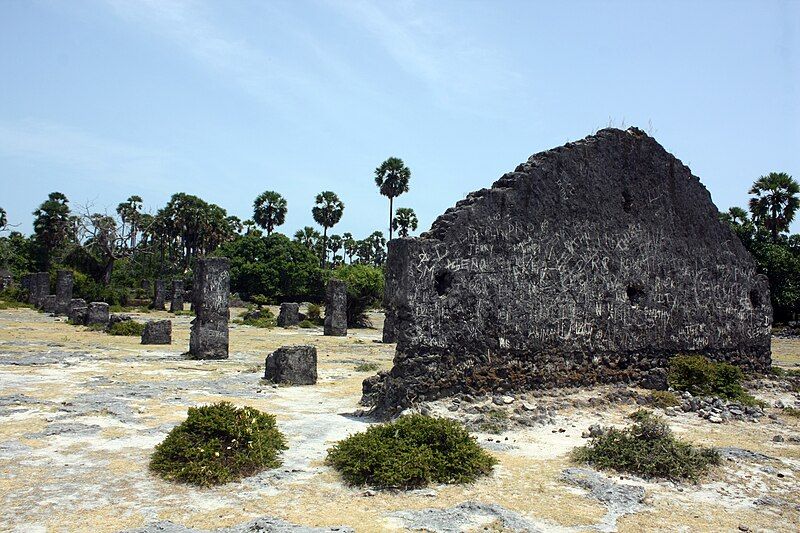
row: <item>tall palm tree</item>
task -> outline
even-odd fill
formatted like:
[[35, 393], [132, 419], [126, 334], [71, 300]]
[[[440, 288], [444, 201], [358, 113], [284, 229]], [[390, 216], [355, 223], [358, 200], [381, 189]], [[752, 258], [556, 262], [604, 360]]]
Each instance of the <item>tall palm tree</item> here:
[[274, 228], [281, 225], [285, 222], [285, 218], [287, 211], [287, 201], [278, 193], [274, 191], [265, 191], [255, 199], [253, 206], [254, 210], [253, 221], [267, 231], [267, 235], [271, 235]]
[[389, 241], [392, 237], [393, 207], [393, 199], [403, 193], [409, 191], [409, 182], [411, 174], [410, 170], [404, 163], [402, 159], [394, 157], [390, 157], [379, 166], [375, 171], [375, 182], [379, 189], [381, 194], [389, 198]]
[[782, 172], [778, 173], [773, 172], [756, 180], [748, 193], [756, 196], [750, 199], [749, 207], [755, 222], [770, 231], [773, 242], [777, 242], [780, 233], [787, 231], [800, 204], [800, 200], [797, 196], [800, 191], [800, 186], [789, 174]]
[[398, 231], [399, 236], [404, 237], [408, 237], [409, 231], [415, 231], [418, 226], [418, 220], [413, 209], [409, 208], [398, 208], [395, 213], [395, 217], [392, 223], [392, 228]]
[[344, 208], [344, 204], [334, 192], [330, 191], [324, 191], [316, 196], [315, 205], [312, 209], [312, 215], [315, 221], [323, 227], [323, 238], [321, 250], [321, 260], [323, 268], [325, 267], [327, 252], [327, 230], [339, 222], [342, 216]]
[[294, 240], [301, 244], [309, 250], [313, 250], [316, 246], [317, 241], [320, 237], [319, 232], [313, 228], [306, 225], [303, 229], [297, 231], [294, 235]]

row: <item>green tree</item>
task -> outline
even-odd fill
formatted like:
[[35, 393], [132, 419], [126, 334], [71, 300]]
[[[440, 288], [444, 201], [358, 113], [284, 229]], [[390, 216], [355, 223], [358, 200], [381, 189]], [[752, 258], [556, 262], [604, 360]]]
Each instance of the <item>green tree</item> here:
[[287, 211], [287, 201], [278, 193], [274, 191], [265, 191], [255, 199], [253, 219], [258, 225], [266, 230], [267, 235], [271, 235], [275, 227], [284, 224]]
[[354, 239], [352, 233], [347, 232], [342, 235], [343, 243], [342, 241], [344, 255], [348, 258], [349, 263], [352, 264], [353, 262], [353, 258], [357, 253], [357, 241]]
[[1, 231], [5, 230], [8, 224], [7, 215], [6, 211], [1, 206], [0, 208], [0, 231]]
[[138, 233], [141, 226], [141, 222], [142, 198], [137, 195], [132, 195], [124, 202], [118, 204], [116, 211], [119, 216], [122, 223], [122, 234], [127, 232], [130, 240], [129, 247], [134, 250]]
[[393, 215], [393, 199], [397, 197], [401, 194], [409, 190], [409, 182], [411, 174], [410, 170], [404, 163], [402, 159], [394, 157], [390, 157], [382, 163], [379, 167], [375, 169], [375, 183], [379, 188], [380, 194], [389, 198], [389, 237], [390, 241], [392, 237]]
[[800, 204], [800, 200], [797, 195], [800, 191], [800, 186], [789, 174], [772, 172], [755, 181], [748, 193], [755, 196], [750, 199], [749, 206], [755, 223], [764, 227], [770, 232], [773, 242], [777, 242], [779, 234], [788, 231], [791, 223]]
[[418, 220], [413, 209], [409, 208], [398, 208], [395, 213], [395, 217], [392, 224], [393, 229], [397, 231], [399, 236], [404, 237], [408, 237], [410, 231], [415, 231], [418, 226]]
[[324, 191], [316, 196], [315, 205], [312, 209], [312, 214], [315, 221], [323, 227], [322, 245], [321, 252], [321, 262], [324, 269], [327, 255], [327, 230], [339, 222], [342, 216], [344, 208], [344, 204], [334, 192], [330, 191]]
[[33, 213], [35, 218], [33, 223], [35, 239], [40, 253], [40, 267], [45, 270], [49, 270], [55, 250], [63, 250], [67, 242], [74, 241], [76, 232], [75, 220], [72, 216], [66, 196], [59, 192], [53, 192], [48, 195], [48, 199], [39, 206]]
[[294, 235], [294, 241], [303, 245], [307, 249], [312, 251], [317, 248], [317, 243], [321, 236], [315, 229], [309, 226], [306, 226], [302, 229], [297, 231]]
[[749, 217], [747, 211], [740, 207], [734, 207], [729, 208], [728, 212], [720, 213], [720, 220], [728, 224], [746, 246], [756, 237], [756, 228], [752, 221]]
[[343, 248], [344, 241], [342, 237], [338, 235], [331, 235], [328, 239], [328, 249], [331, 253], [332, 257], [332, 263], [336, 266], [337, 262], [341, 263], [341, 257], [337, 255], [338, 251]]

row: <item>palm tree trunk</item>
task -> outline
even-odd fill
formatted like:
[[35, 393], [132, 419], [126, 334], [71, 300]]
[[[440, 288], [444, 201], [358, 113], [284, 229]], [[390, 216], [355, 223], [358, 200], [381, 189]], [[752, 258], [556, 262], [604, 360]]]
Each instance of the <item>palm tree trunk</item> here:
[[326, 264], [327, 246], [327, 227], [323, 225], [323, 244], [321, 252], [322, 266], [323, 270], [324, 269]]
[[392, 223], [393, 219], [392, 214], [393, 199], [390, 195], [389, 200], [389, 240], [393, 239], [392, 238]]

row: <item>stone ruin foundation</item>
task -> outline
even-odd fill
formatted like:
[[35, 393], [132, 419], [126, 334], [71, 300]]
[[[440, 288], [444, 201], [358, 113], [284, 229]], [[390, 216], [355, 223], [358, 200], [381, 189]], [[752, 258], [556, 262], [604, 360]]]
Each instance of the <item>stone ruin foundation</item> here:
[[57, 272], [56, 287], [56, 306], [54, 312], [58, 315], [67, 315], [69, 311], [70, 300], [72, 299], [73, 287], [73, 275], [72, 271], [66, 270], [60, 270]]
[[317, 352], [315, 347], [307, 345], [297, 345], [295, 346], [283, 346], [268, 356], [265, 361], [265, 372], [264, 379], [271, 382], [298, 385], [314, 385], [317, 381]]
[[36, 273], [30, 273], [23, 276], [22, 283], [23, 288], [27, 291], [28, 297], [28, 303], [41, 309], [44, 297], [48, 295], [50, 291], [50, 278], [48, 272], [38, 272]]
[[344, 281], [336, 279], [332, 279], [328, 281], [326, 291], [324, 329], [324, 335], [329, 336], [347, 336], [347, 287]]
[[299, 325], [300, 320], [299, 303], [287, 303], [289, 302], [280, 304], [280, 310], [276, 322], [279, 327], [287, 327]]
[[86, 321], [86, 325], [99, 324], [104, 325], [108, 325], [110, 317], [110, 313], [109, 304], [104, 302], [91, 302], [88, 306]]
[[174, 313], [178, 311], [183, 311], [184, 301], [184, 285], [182, 280], [173, 280], [173, 284], [170, 305], [170, 312]]
[[158, 345], [171, 344], [172, 340], [172, 322], [169, 320], [163, 320], [155, 321], [151, 320], [151, 321], [146, 322], [141, 339], [141, 344], [147, 345], [152, 344]]
[[159, 279], [154, 282], [154, 294], [151, 306], [153, 310], [165, 310], [166, 292], [166, 284], [165, 280]]
[[229, 338], [228, 333], [229, 307], [229, 289], [230, 285], [229, 262], [227, 258], [208, 258], [197, 260], [194, 270], [193, 289], [193, 306], [196, 315], [191, 328], [189, 356], [194, 359], [228, 359]]
[[767, 279], [758, 273], [753, 259], [719, 215], [707, 190], [686, 166], [641, 130], [604, 129], [586, 139], [534, 155], [488, 188], [473, 192], [438, 218], [426, 234], [390, 241], [386, 273], [387, 324], [396, 328], [397, 348], [392, 370], [365, 380], [363, 404], [375, 406], [377, 413], [391, 414], [413, 403], [463, 392], [476, 394], [611, 382], [639, 383], [651, 387], [665, 387], [667, 361], [676, 354], [699, 354], [756, 371], [766, 371], [771, 365], [770, 338], [772, 315]]

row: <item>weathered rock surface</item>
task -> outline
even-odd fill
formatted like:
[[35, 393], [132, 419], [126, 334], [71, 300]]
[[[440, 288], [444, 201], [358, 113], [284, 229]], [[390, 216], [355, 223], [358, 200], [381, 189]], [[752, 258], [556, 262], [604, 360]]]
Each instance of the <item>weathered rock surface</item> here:
[[109, 304], [104, 302], [91, 302], [88, 306], [86, 321], [86, 325], [96, 324], [107, 325], [110, 319]]
[[192, 323], [189, 356], [194, 359], [228, 359], [229, 337], [228, 332], [230, 279], [228, 258], [208, 258], [197, 260], [194, 271], [193, 288], [193, 306], [196, 316]]
[[81, 325], [86, 324], [86, 321], [88, 313], [88, 307], [86, 301], [81, 298], [73, 298], [70, 302], [68, 314], [67, 315], [70, 322], [77, 325]]
[[345, 533], [353, 533], [354, 529], [347, 527], [318, 528], [296, 525], [277, 518], [263, 517], [242, 525], [225, 528], [211, 530], [188, 528], [169, 521], [162, 521], [140, 528], [129, 530], [123, 533], [330, 533], [334, 532]]
[[669, 358], [676, 353], [695, 353], [763, 372], [770, 366], [770, 330], [772, 318], [767, 281], [737, 237], [720, 219], [708, 192], [689, 169], [639, 129], [605, 129], [581, 141], [535, 155], [487, 189], [474, 192], [441, 215], [421, 238], [391, 240], [386, 269], [386, 301], [398, 341], [394, 368], [362, 401], [387, 413], [416, 402], [461, 392], [482, 393], [611, 382], [642, 382], [658, 387]]
[[155, 281], [154, 288], [154, 295], [153, 300], [151, 306], [154, 310], [165, 310], [166, 292], [166, 280], [159, 279]]
[[55, 313], [56, 309], [56, 295], [46, 295], [41, 301], [41, 305], [42, 309], [45, 313]]
[[296, 326], [300, 321], [299, 304], [295, 303], [285, 302], [280, 305], [280, 309], [276, 324], [281, 327], [285, 327]]
[[324, 324], [324, 335], [329, 336], [347, 336], [347, 287], [344, 281], [336, 279], [331, 279], [328, 283], [326, 289], [325, 317]]
[[172, 340], [171, 336], [172, 332], [172, 322], [168, 320], [151, 321], [146, 322], [141, 339], [141, 344], [171, 344]]
[[184, 303], [184, 285], [182, 280], [173, 280], [173, 284], [170, 305], [170, 312], [174, 313], [178, 311], [183, 311]]
[[315, 347], [307, 345], [298, 345], [296, 346], [283, 346], [271, 354], [266, 358], [264, 379], [277, 383], [281, 383], [297, 385], [311, 385], [317, 382], [317, 352]]
[[57, 272], [56, 287], [56, 296], [55, 313], [59, 315], [68, 315], [70, 302], [72, 298], [74, 280], [73, 279], [73, 272], [69, 270], [60, 270]]

